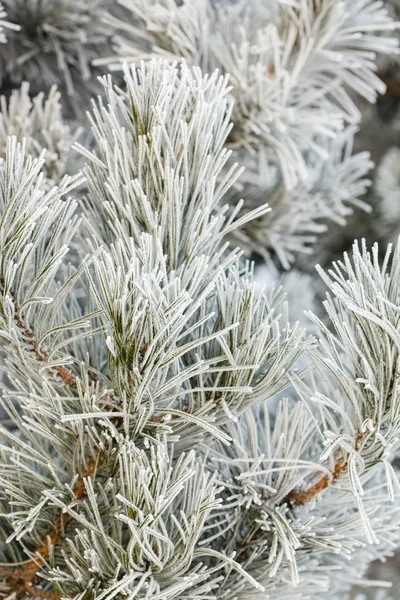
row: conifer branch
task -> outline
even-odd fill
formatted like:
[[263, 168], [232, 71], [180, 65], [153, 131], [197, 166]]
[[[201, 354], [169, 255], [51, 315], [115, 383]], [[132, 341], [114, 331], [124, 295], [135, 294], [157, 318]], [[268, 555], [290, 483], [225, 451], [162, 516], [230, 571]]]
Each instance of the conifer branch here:
[[[400, 541], [400, 512], [395, 504], [400, 485], [393, 461], [400, 433], [399, 357], [400, 347], [400, 242], [393, 259], [357, 246], [327, 273], [318, 270], [332, 293], [325, 302], [330, 328], [313, 315], [312, 339], [300, 332], [280, 290], [261, 291], [253, 280], [253, 266], [243, 259], [242, 251], [273, 252], [285, 268], [314, 241], [322, 217], [343, 221], [369, 185], [366, 174], [371, 165], [367, 153], [352, 154], [359, 112], [349, 87], [373, 101], [384, 85], [374, 73], [373, 52], [392, 53], [396, 44], [384, 35], [395, 27], [381, 3], [370, 0], [283, 0], [215, 3], [208, 0], [122, 0], [122, 19], [109, 21], [122, 32], [115, 40], [116, 53], [144, 57], [140, 65], [123, 66], [124, 80], [101, 79], [105, 97], [93, 102], [91, 144], [74, 145], [85, 159], [86, 196], [79, 205], [83, 220], [74, 217], [77, 203], [64, 197], [83, 180], [66, 177], [54, 188], [64, 170], [72, 133], [62, 120], [58, 93], [53, 89], [46, 104], [41, 97], [31, 103], [26, 84], [0, 105], [0, 150], [8, 133], [29, 138], [20, 145], [9, 139], [0, 173], [0, 333], [5, 369], [0, 411], [0, 552], [0, 593], [16, 600], [95, 597], [99, 600], [121, 597], [165, 600], [262, 597], [342, 598], [371, 560], [385, 557]], [[110, 0], [91, 0], [88, 12], [75, 0], [67, 0], [74, 23], [57, 13], [57, 32], [50, 23], [55, 13], [39, 14], [37, 30], [49, 37], [35, 39], [20, 71], [50, 67], [56, 53], [71, 93], [73, 72], [90, 75], [86, 57], [108, 38], [103, 19], [86, 25], [86, 17]], [[26, 16], [12, 0], [6, 3], [19, 19]], [[10, 48], [18, 54], [19, 38], [10, 31]], [[53, 155], [48, 163], [39, 148], [48, 143]], [[84, 31], [100, 33], [92, 41], [79, 35]], [[53, 0], [45, 0], [40, 6], [53, 8]], [[235, 161], [249, 167], [244, 174]]]
[[[33, 587], [38, 573], [49, 557], [51, 549], [61, 542], [65, 530], [71, 520], [70, 514], [64, 514], [61, 509], [54, 522], [54, 526], [46, 535], [41, 545], [35, 548], [32, 559], [26, 562], [21, 566], [8, 566], [0, 565], [0, 576], [5, 577], [7, 582], [16, 594], [16, 598], [21, 598], [25, 595], [33, 598], [38, 597], [47, 598], [51, 600], [59, 600], [60, 594], [37, 589]], [[50, 359], [48, 352], [40, 346], [32, 330], [22, 317], [14, 298], [14, 318], [17, 326], [22, 332], [37, 359], [41, 362], [48, 363]], [[83, 499], [86, 493], [85, 479], [93, 476], [97, 469], [100, 455], [95, 458], [91, 458], [85, 471], [79, 475], [73, 489], [74, 501]], [[78, 382], [78, 378], [67, 368], [57, 365], [52, 365], [51, 369], [62, 381], [66, 385], [74, 391], [80, 390], [85, 393], [84, 385]], [[0, 278], [0, 285], [4, 290], [4, 280]]]

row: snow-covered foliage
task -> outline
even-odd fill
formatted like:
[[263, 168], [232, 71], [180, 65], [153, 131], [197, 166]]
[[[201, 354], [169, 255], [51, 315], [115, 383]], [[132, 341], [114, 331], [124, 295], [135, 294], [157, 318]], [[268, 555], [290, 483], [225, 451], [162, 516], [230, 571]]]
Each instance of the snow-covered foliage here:
[[[0, 61], [2, 67], [0, 111], [0, 600], [282, 600], [394, 600], [398, 590], [374, 575], [377, 560], [391, 562], [400, 543], [400, 488], [398, 466], [400, 431], [400, 246], [358, 241], [343, 255], [329, 247], [336, 230], [361, 209], [368, 211], [371, 198], [379, 198], [379, 210], [370, 220], [380, 224], [380, 241], [399, 229], [399, 154], [395, 143], [376, 170], [358, 132], [362, 107], [386, 89], [397, 91], [387, 72], [376, 74], [377, 65], [392, 64], [397, 48], [391, 14], [380, 0], [262, 0], [240, 1], [186, 0], [5, 0], [0, 11]], [[325, 243], [326, 262], [315, 271], [314, 247]], [[93, 89], [97, 91], [86, 121], [81, 118]], [[113, 71], [95, 80], [93, 75], [111, 66]]]

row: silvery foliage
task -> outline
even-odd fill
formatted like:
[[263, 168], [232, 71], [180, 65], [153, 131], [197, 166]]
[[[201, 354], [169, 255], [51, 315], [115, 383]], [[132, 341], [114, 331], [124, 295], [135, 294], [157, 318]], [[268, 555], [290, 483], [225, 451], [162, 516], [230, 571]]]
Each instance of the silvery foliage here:
[[368, 585], [363, 576], [370, 561], [394, 552], [399, 541], [398, 477], [391, 464], [399, 445], [399, 344], [398, 329], [399, 307], [400, 243], [396, 248], [390, 265], [391, 247], [380, 262], [376, 245], [370, 253], [363, 243], [361, 247], [355, 244], [351, 257], [347, 256], [329, 272], [321, 274], [331, 291], [324, 305], [332, 325], [330, 330], [316, 316], [310, 315], [320, 331], [319, 344], [310, 350], [316, 370], [303, 379], [294, 373], [289, 375], [302, 400], [299, 404], [282, 400], [273, 419], [266, 408], [249, 410], [237, 423], [226, 427], [234, 442], [226, 449], [219, 443], [208, 452], [218, 466], [219, 480], [224, 485], [223, 498], [232, 511], [217, 518], [210, 539], [222, 537], [225, 549], [236, 547], [238, 534], [243, 537], [242, 565], [275, 597], [288, 598], [288, 578], [296, 586], [292, 597], [315, 598], [325, 590], [335, 598], [344, 598], [350, 587], [357, 582]]
[[[109, 105], [95, 104], [92, 118], [97, 147], [95, 153], [81, 149], [90, 162], [87, 172], [89, 192], [83, 226], [75, 215], [76, 203], [68, 198], [72, 187], [80, 185], [79, 177], [63, 179], [59, 186], [48, 191], [41, 171], [45, 158], [30, 159], [14, 137], [9, 139], [5, 162], [0, 172], [0, 221], [1, 341], [7, 350], [8, 388], [3, 391], [2, 403], [13, 425], [0, 428], [2, 538], [7, 541], [0, 548], [1, 591], [11, 595], [29, 573], [26, 596], [48, 597], [51, 592], [70, 598], [83, 598], [88, 591], [97, 598], [210, 598], [217, 594], [223, 580], [235, 573], [249, 591], [263, 589], [219, 543], [200, 545], [211, 514], [221, 511], [221, 486], [199, 444], [216, 439], [227, 445], [231, 440], [223, 425], [285, 384], [282, 379], [304, 344], [301, 333], [279, 314], [279, 299], [256, 293], [250, 266], [241, 262], [239, 250], [230, 251], [224, 240], [231, 230], [269, 209], [265, 207], [238, 219], [221, 200], [240, 172], [234, 167], [222, 182], [219, 175], [230, 155], [223, 145], [231, 126], [226, 81], [217, 74], [203, 77], [199, 71], [156, 63], [127, 71], [125, 91], [113, 90], [110, 79], [103, 81]], [[68, 265], [68, 248], [75, 233], [86, 238], [88, 254], [75, 269]], [[5, 564], [17, 568], [11, 576]]]
[[[319, 280], [316, 276], [312, 276], [293, 268], [289, 271], [282, 274], [277, 271], [266, 264], [261, 264], [255, 267], [254, 278], [257, 288], [264, 293], [268, 295], [273, 294], [283, 294], [284, 299], [288, 307], [289, 322], [298, 323], [300, 327], [306, 330], [308, 335], [316, 335], [319, 329], [311, 322], [307, 315], [308, 312], [320, 312], [320, 304], [317, 300], [316, 288]], [[290, 397], [295, 400], [299, 399], [295, 389], [292, 387], [288, 389], [286, 387], [281, 393], [277, 393], [268, 403], [268, 412], [275, 417], [277, 407], [281, 399]], [[309, 367], [309, 357], [303, 352], [299, 357], [293, 367], [296, 371], [301, 372]]]
[[3, 82], [7, 77], [14, 83], [20, 83], [25, 80], [35, 83], [40, 89], [55, 84], [64, 84], [68, 93], [72, 97], [77, 82], [88, 81], [92, 74], [91, 61], [101, 53], [107, 51], [107, 46], [110, 35], [110, 28], [101, 21], [107, 9], [112, 8], [110, 0], [34, 0], [2, 0], [7, 14], [7, 19], [13, 28], [7, 35], [8, 41], [7, 45], [0, 48], [0, 78]]
[[12, 91], [10, 98], [0, 97], [0, 157], [5, 157], [8, 137], [15, 136], [20, 143], [26, 137], [26, 151], [31, 157], [38, 158], [46, 147], [45, 162], [43, 167], [49, 187], [58, 183], [66, 173], [67, 163], [70, 168], [71, 156], [71, 147], [80, 132], [79, 128], [72, 129], [71, 125], [63, 119], [61, 99], [61, 95], [56, 86], [52, 86], [47, 96], [42, 92], [32, 99], [29, 94], [29, 82], [23, 82], [20, 88]]
[[[240, 204], [231, 211], [224, 201], [241, 173], [235, 164], [226, 172], [232, 153], [224, 147], [231, 128], [232, 105], [226, 78], [216, 73], [203, 76], [199, 69], [156, 61], [125, 69], [125, 86], [114, 88], [110, 76], [102, 80], [105, 98], [93, 104], [91, 120], [96, 149], [77, 148], [88, 161], [85, 171], [88, 191], [81, 223], [70, 195], [81, 183], [80, 176], [66, 177], [48, 192], [42, 170], [46, 157], [30, 158], [15, 138], [9, 138], [5, 161], [0, 170], [0, 334], [9, 377], [0, 401], [13, 425], [0, 427], [0, 528], [0, 595], [21, 598], [30, 597], [110, 600], [114, 598], [173, 600], [278, 599], [317, 600], [324, 591], [343, 598], [352, 584], [361, 579], [370, 561], [389, 555], [400, 541], [399, 483], [391, 461], [399, 441], [400, 417], [398, 387], [400, 245], [380, 263], [376, 246], [370, 254], [364, 244], [323, 276], [331, 291], [325, 305], [333, 326], [331, 331], [313, 316], [321, 340], [307, 340], [289, 320], [279, 290], [264, 294], [254, 284], [252, 268], [227, 241], [233, 231], [266, 214], [267, 206], [240, 215]], [[268, 404], [291, 383], [300, 399], [281, 399], [272, 417]], [[83, 255], [77, 267], [70, 266], [68, 248], [80, 239]], [[299, 352], [307, 351], [315, 366], [297, 371]], [[6, 568], [15, 565], [15, 578]]]
[[[393, 498], [393, 484], [397, 486], [390, 463], [398, 447], [398, 407], [399, 347], [400, 339], [397, 332], [400, 300], [397, 282], [400, 272], [400, 245], [390, 246], [380, 260], [377, 243], [369, 252], [364, 241], [360, 245], [355, 241], [351, 256], [346, 255], [326, 273], [317, 267], [321, 276], [333, 294], [327, 296], [324, 306], [331, 323], [330, 330], [314, 315], [309, 316], [323, 333], [318, 350], [311, 350], [316, 365], [334, 402], [318, 390], [312, 402], [319, 398], [324, 406], [319, 405], [319, 411], [323, 416], [325, 449], [322, 455], [324, 461], [337, 454], [348, 457], [349, 483], [362, 508], [363, 484], [363, 475], [369, 472], [368, 467], [381, 462], [385, 468], [389, 496]], [[297, 386], [301, 395], [307, 390], [308, 398], [315, 383], [308, 385], [303, 381]], [[355, 435], [357, 440], [352, 450], [348, 445]]]
[[309, 252], [319, 232], [326, 230], [320, 220], [333, 219], [343, 223], [370, 183], [366, 177], [371, 165], [368, 153], [352, 154], [353, 140], [361, 114], [354, 101], [355, 94], [360, 94], [372, 103], [386, 87], [374, 73], [375, 53], [394, 55], [397, 42], [386, 35], [396, 27], [382, 3], [370, 0], [347, 0], [336, 2], [329, 0], [258, 0], [246, 1], [182, 0], [118, 0], [128, 13], [123, 20], [110, 17], [107, 22], [119, 32], [114, 38], [115, 57], [94, 61], [99, 64], [110, 63], [118, 68], [118, 59], [130, 61], [155, 56], [167, 57], [171, 61], [182, 58], [210, 73], [216, 68], [229, 75], [234, 100], [233, 119], [235, 125], [228, 138], [228, 146], [235, 151], [235, 159], [246, 166], [247, 172], [239, 190], [231, 189], [233, 204], [241, 197], [247, 199], [243, 210], [252, 209], [268, 200], [273, 210], [240, 232], [239, 244], [250, 252], [254, 249], [268, 258], [271, 248], [286, 269], [299, 252]]
[[[91, 122], [100, 157], [78, 147], [92, 165], [85, 171], [88, 188], [88, 220], [93, 231], [92, 249], [105, 242], [110, 249], [94, 260], [93, 289], [103, 313], [111, 364], [119, 377], [114, 383], [119, 393], [137, 403], [140, 399], [153, 411], [158, 394], [172, 393], [170, 400], [192, 415], [212, 412], [214, 420], [225, 419], [258, 401], [280, 381], [290, 347], [298, 343], [298, 333], [286, 323], [284, 335], [278, 334], [280, 316], [274, 313], [278, 298], [255, 293], [251, 266], [241, 263], [238, 249], [228, 252], [228, 244], [223, 242], [230, 232], [270, 210], [267, 205], [239, 218], [221, 200], [241, 172], [234, 164], [222, 180], [220, 175], [231, 153], [223, 147], [230, 128], [231, 103], [227, 99], [226, 79], [215, 74], [202, 77], [200, 70], [182, 66], [180, 78], [175, 68], [156, 61], [147, 72], [144, 63], [138, 71], [125, 69], [126, 92], [115, 91], [111, 78], [103, 80], [107, 106], [100, 100], [94, 107]], [[127, 358], [139, 371], [151, 366], [152, 393], [149, 397], [141, 377], [135, 376], [123, 366]], [[172, 360], [177, 345], [195, 351], [191, 357], [184, 355], [183, 365]], [[155, 288], [154, 304], [142, 299], [143, 290]], [[115, 294], [124, 296], [130, 302], [124, 306], [113, 301]], [[173, 307], [167, 320], [161, 315], [169, 304]], [[162, 336], [153, 338], [152, 328], [162, 329]], [[165, 384], [173, 372], [173, 386]], [[192, 396], [193, 384], [198, 391]], [[213, 409], [216, 396], [218, 409]]]
[[[74, 127], [63, 119], [61, 100], [61, 93], [57, 90], [56, 86], [52, 86], [47, 96], [42, 92], [32, 99], [29, 94], [29, 83], [24, 81], [19, 89], [13, 90], [8, 101], [4, 96], [0, 96], [0, 157], [5, 158], [9, 136], [15, 136], [19, 142], [25, 141], [25, 150], [31, 157], [38, 158], [46, 147], [45, 161], [42, 168], [45, 175], [45, 183], [46, 189], [50, 189], [61, 181], [66, 172], [77, 172], [76, 158], [72, 155], [71, 146], [80, 133], [80, 127]], [[0, 409], [0, 418], [4, 416]], [[2, 370], [0, 366], [0, 378]]]

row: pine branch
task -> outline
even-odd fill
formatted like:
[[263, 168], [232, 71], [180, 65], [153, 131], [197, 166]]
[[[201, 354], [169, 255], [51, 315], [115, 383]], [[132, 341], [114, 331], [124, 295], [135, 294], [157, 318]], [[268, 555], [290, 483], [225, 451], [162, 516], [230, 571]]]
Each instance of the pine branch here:
[[[0, 576], [5, 577], [7, 583], [15, 594], [17, 599], [27, 596], [47, 598], [51, 600], [59, 600], [60, 594], [49, 592], [34, 587], [39, 572], [50, 556], [50, 551], [62, 542], [65, 532], [72, 518], [70, 513], [60, 510], [55, 520], [54, 527], [46, 534], [41, 545], [37, 546], [31, 553], [32, 559], [21, 566], [11, 566], [0, 565]], [[51, 360], [48, 352], [40, 345], [32, 329], [22, 317], [15, 299], [13, 297], [15, 323], [23, 334], [38, 361], [42, 363], [47, 363]], [[72, 489], [74, 498], [72, 502], [83, 500], [86, 494], [85, 479], [94, 477], [103, 458], [100, 449], [96, 456], [89, 459], [87, 468], [79, 475], [75, 484]], [[64, 384], [74, 391], [79, 391], [84, 394], [87, 392], [83, 383], [67, 368], [57, 365], [51, 365], [50, 370], [58, 376]], [[115, 398], [100, 387], [99, 394], [104, 402], [103, 411], [111, 411], [115, 402]], [[163, 423], [166, 419], [166, 415], [153, 415], [147, 419], [153, 423]], [[112, 422], [118, 423], [123, 417], [113, 417]], [[4, 280], [0, 278], [0, 285], [4, 290]], [[177, 418], [176, 414], [172, 415], [172, 419]]]
[[[349, 460], [343, 458], [343, 451], [339, 451], [335, 457], [335, 465], [330, 475], [326, 474], [309, 487], [301, 490], [294, 490], [284, 499], [292, 506], [302, 506], [313, 500], [319, 496], [333, 484], [338, 480], [341, 475], [348, 472], [349, 464]], [[396, 374], [398, 353], [396, 350], [393, 361], [395, 367], [390, 380], [385, 400], [383, 404], [389, 407], [396, 385]], [[363, 442], [368, 437], [369, 430], [357, 433], [355, 438], [354, 447], [354, 452], [358, 453]], [[370, 420], [373, 424], [374, 419], [372, 417], [366, 417], [366, 421]]]
[[[355, 401], [346, 395], [353, 389], [354, 397], [358, 399], [358, 419], [360, 423], [353, 437], [353, 449], [351, 453], [342, 448], [335, 453], [335, 465], [332, 471], [319, 479], [308, 488], [290, 493], [285, 499], [293, 506], [306, 504], [321, 494], [350, 469], [350, 457], [365, 454], [372, 465], [384, 459], [385, 451], [396, 438], [398, 399], [397, 383], [398, 379], [398, 361], [400, 345], [397, 335], [398, 313], [397, 277], [399, 272], [400, 242], [396, 248], [391, 261], [392, 246], [388, 247], [381, 267], [376, 243], [369, 253], [363, 239], [361, 251], [356, 241], [353, 247], [353, 265], [346, 253], [343, 262], [334, 263], [333, 269], [326, 273], [319, 267], [319, 273], [334, 294], [334, 301], [328, 296], [324, 305], [337, 335], [333, 336], [314, 315], [310, 315], [325, 334], [328, 342], [324, 347], [324, 356], [314, 354], [314, 360], [326, 370], [328, 363], [334, 379], [344, 389], [343, 402]], [[368, 353], [376, 360], [376, 365], [382, 361], [384, 369], [375, 374], [367, 359]], [[347, 365], [338, 359], [337, 347], [346, 352]], [[326, 423], [330, 423], [333, 432], [335, 420], [328, 410], [325, 414]], [[298, 389], [301, 395], [301, 384]]]
[[[44, 591], [33, 587], [35, 583], [38, 573], [50, 555], [50, 549], [54, 547], [61, 542], [64, 532], [71, 520], [71, 515], [60, 510], [56, 518], [54, 528], [46, 535], [42, 545], [37, 547], [32, 553], [33, 558], [20, 566], [0, 566], [0, 576], [6, 577], [6, 582], [17, 595], [16, 598], [22, 598], [26, 595], [33, 597], [40, 597], [57, 600], [61, 596], [56, 593]], [[83, 499], [86, 494], [85, 479], [95, 476], [99, 462], [100, 454], [95, 459], [90, 459], [88, 467], [78, 478], [76, 483], [73, 488], [74, 497], [74, 501]]]
[[268, 200], [273, 211], [232, 236], [250, 256], [254, 251], [269, 260], [276, 256], [286, 270], [300, 253], [309, 253], [329, 219], [343, 225], [355, 206], [369, 211], [370, 207], [362, 199], [370, 183], [367, 176], [373, 165], [367, 152], [353, 154], [354, 136], [361, 116], [352, 89], [373, 103], [385, 87], [373, 70], [374, 53], [389, 55], [396, 52], [397, 40], [389, 37], [396, 27], [384, 5], [365, 0], [287, 2], [278, 0], [270, 5], [257, 1], [216, 3], [211, 0], [158, 1], [154, 0], [117, 0], [126, 10], [119, 19], [110, 15], [106, 20], [116, 32], [113, 41], [114, 57], [99, 57], [94, 64], [110, 64], [120, 70], [120, 61], [148, 60], [157, 56], [167, 57], [170, 61], [183, 60], [209, 73], [216, 68], [230, 76], [231, 95], [235, 100], [233, 115], [234, 127], [227, 140], [236, 160], [247, 167], [239, 190], [234, 190], [228, 201], [234, 206], [244, 197], [243, 213]]
[[[47, 533], [41, 545], [35, 548], [32, 559], [21, 566], [0, 566], [0, 576], [5, 577], [12, 590], [17, 594], [16, 598], [21, 598], [25, 595], [32, 597], [42, 597], [56, 600], [60, 597], [58, 594], [37, 589], [33, 587], [38, 573], [50, 555], [50, 548], [54, 547], [61, 542], [65, 530], [71, 519], [71, 515], [60, 511], [56, 518], [53, 529]], [[50, 359], [48, 352], [40, 346], [32, 330], [22, 317], [14, 299], [15, 312], [14, 317], [17, 326], [22, 332], [37, 359], [41, 362], [48, 363]], [[86, 470], [79, 475], [73, 489], [74, 501], [83, 499], [86, 493], [85, 479], [94, 475], [97, 469], [100, 459], [100, 451], [97, 456], [90, 459]], [[72, 372], [64, 367], [52, 364], [51, 369], [69, 388], [75, 391], [80, 390], [85, 394], [85, 387]], [[4, 290], [4, 280], [0, 279], [0, 285]], [[107, 395], [106, 402], [111, 402], [111, 397]]]
[[[37, 576], [40, 570], [50, 555], [50, 549], [54, 547], [61, 542], [64, 532], [71, 520], [71, 515], [60, 510], [59, 514], [57, 515], [53, 529], [49, 531], [41, 546], [38, 546], [33, 552], [33, 558], [29, 561], [25, 562], [22, 566], [0, 566], [0, 576], [5, 577], [7, 583], [16, 594], [16, 598], [23, 598], [24, 596], [49, 598], [49, 600], [58, 600], [61, 596], [56, 593], [44, 591], [34, 587]], [[98, 466], [99, 453], [97, 460], [91, 458], [88, 468], [79, 476], [73, 489], [74, 497], [74, 501], [83, 499], [86, 493], [85, 479], [94, 476]]]

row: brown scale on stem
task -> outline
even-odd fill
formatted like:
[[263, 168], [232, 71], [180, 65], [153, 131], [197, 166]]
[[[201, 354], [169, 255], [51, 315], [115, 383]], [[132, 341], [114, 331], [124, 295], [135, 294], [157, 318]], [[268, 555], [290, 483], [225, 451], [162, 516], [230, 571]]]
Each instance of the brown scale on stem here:
[[[344, 460], [341, 453], [338, 453], [335, 457], [336, 462], [334, 467], [330, 474], [327, 474], [323, 476], [307, 489], [303, 490], [293, 490], [285, 499], [291, 506], [300, 506], [309, 502], [319, 495], [338, 479], [341, 474], [347, 471], [349, 464], [348, 459]], [[364, 433], [359, 433], [356, 437], [354, 449], [357, 451], [366, 434]]]
[[[20, 316], [19, 312], [15, 312], [15, 318], [17, 327], [22, 331], [29, 345], [30, 345], [39, 361], [44, 363], [49, 362], [49, 354], [42, 348], [41, 348], [32, 331]], [[77, 380], [73, 373], [66, 368], [61, 366], [54, 365], [50, 369], [59, 376], [64, 382], [67, 385], [75, 390], [78, 390], [78, 385]]]
[[[335, 456], [336, 463], [333, 470], [330, 475], [325, 475], [310, 487], [304, 490], [293, 490], [285, 499], [291, 506], [300, 506], [305, 504], [312, 500], [319, 495], [338, 479], [340, 475], [348, 469], [349, 464], [348, 459], [344, 460], [341, 454]], [[397, 370], [398, 356], [398, 352], [396, 351], [393, 357], [393, 363], [394, 367], [387, 390], [387, 402], [391, 398], [396, 385], [397, 376], [398, 376]], [[354, 447], [355, 451], [358, 451], [368, 432], [361, 432], [357, 434]]]
[[348, 469], [348, 461], [342, 462], [338, 461], [335, 465], [333, 470], [330, 475], [326, 474], [318, 480], [310, 487], [304, 490], [292, 491], [285, 499], [289, 504], [298, 506], [303, 505], [309, 502], [319, 495], [338, 479], [341, 474]]

